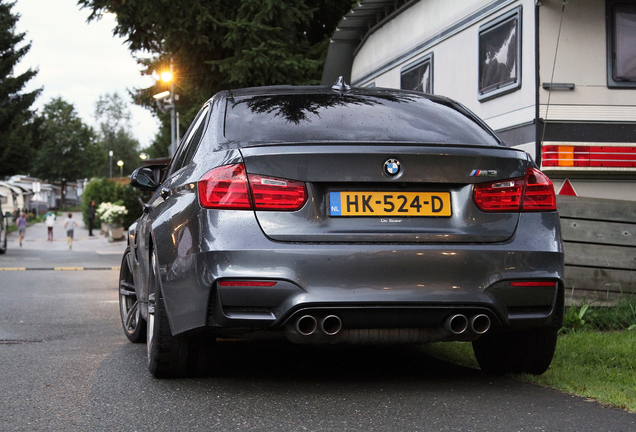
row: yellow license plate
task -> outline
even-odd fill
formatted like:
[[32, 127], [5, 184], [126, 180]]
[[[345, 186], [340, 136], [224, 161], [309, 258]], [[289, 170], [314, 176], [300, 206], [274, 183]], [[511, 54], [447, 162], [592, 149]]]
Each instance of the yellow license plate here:
[[451, 201], [449, 192], [340, 192], [329, 192], [329, 216], [410, 216], [433, 217], [451, 217]]

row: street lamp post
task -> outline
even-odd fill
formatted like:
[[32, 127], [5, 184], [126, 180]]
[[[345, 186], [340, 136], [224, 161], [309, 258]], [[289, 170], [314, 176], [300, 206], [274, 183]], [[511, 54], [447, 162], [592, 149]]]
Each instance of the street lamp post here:
[[170, 63], [170, 73], [171, 77], [170, 81], [171, 103], [172, 107], [171, 112], [171, 147], [170, 156], [174, 155], [176, 148], [176, 116], [175, 103], [173, 66], [173, 60], [171, 56]]
[[123, 168], [124, 162], [121, 160], [120, 159], [117, 163], [117, 164], [120, 168], [120, 178], [123, 177]]
[[110, 174], [109, 178], [112, 178], [112, 164], [113, 150], [109, 151], [109, 156]]
[[161, 73], [159, 78], [164, 82], [170, 82], [170, 90], [153, 95], [153, 98], [160, 100], [166, 98], [167, 105], [164, 107], [171, 110], [171, 141], [169, 149], [169, 154], [171, 157], [175, 153], [179, 138], [178, 120], [179, 116], [176, 110], [175, 102], [179, 96], [174, 94], [174, 89], [173, 60], [171, 57], [170, 62], [170, 71]]

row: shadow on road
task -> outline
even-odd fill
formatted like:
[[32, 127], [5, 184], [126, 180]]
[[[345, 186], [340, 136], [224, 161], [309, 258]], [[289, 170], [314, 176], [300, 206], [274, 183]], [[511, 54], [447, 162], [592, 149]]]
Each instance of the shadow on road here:
[[[215, 344], [198, 371], [192, 371], [192, 378], [212, 378], [257, 380], [264, 381], [270, 380], [275, 382], [290, 381], [298, 383], [305, 381], [335, 382], [420, 380], [425, 381], [463, 378], [468, 379], [487, 376], [481, 371], [449, 363], [427, 355], [418, 346], [352, 346], [348, 345], [328, 346], [298, 345], [282, 341], [255, 342], [251, 341], [220, 341]], [[146, 364], [145, 345], [130, 345], [119, 348], [119, 356], [129, 356], [128, 363], [135, 363], [134, 369], [140, 373], [150, 377]]]
[[427, 380], [461, 376], [468, 377], [481, 375], [480, 371], [463, 367], [439, 360], [426, 354], [415, 346], [321, 346], [299, 345], [282, 342], [238, 342], [232, 341], [216, 343], [215, 356], [208, 371], [204, 371], [203, 376], [240, 378], [302, 381], [307, 380], [334, 381], [407, 380], [411, 381], [416, 379]]

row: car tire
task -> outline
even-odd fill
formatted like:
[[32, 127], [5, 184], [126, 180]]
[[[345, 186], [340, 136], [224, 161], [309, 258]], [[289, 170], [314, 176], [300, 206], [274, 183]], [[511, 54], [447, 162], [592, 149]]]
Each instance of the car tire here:
[[529, 331], [502, 333], [488, 333], [473, 342], [473, 348], [478, 362], [482, 370], [488, 373], [498, 374], [513, 373], [527, 373], [535, 375], [541, 375], [548, 369], [555, 352], [557, 340], [557, 331], [552, 329], [542, 329]]
[[177, 378], [201, 375], [205, 373], [215, 342], [215, 338], [197, 337], [186, 335], [173, 335], [170, 328], [163, 295], [158, 276], [158, 266], [154, 250], [151, 256], [151, 276], [150, 280], [152, 291], [150, 290], [147, 334], [148, 364], [150, 373], [156, 378]]
[[146, 341], [146, 322], [142, 316], [140, 310], [135, 287], [135, 283], [130, 261], [132, 258], [130, 246], [125, 251], [120, 268], [119, 287], [119, 301], [121, 322], [126, 336], [132, 343], [141, 343]]

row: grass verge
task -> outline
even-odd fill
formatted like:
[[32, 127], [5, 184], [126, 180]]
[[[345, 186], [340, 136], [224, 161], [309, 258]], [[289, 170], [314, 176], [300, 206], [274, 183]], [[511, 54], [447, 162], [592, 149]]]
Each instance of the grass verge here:
[[[515, 376], [522, 380], [553, 388], [564, 392], [594, 399], [602, 403], [636, 412], [636, 331], [615, 331], [602, 333], [588, 330], [581, 330], [560, 335], [555, 356], [547, 372], [539, 376], [523, 374]], [[471, 367], [478, 367], [470, 343], [450, 342], [433, 344], [423, 347], [424, 351], [438, 358]]]

